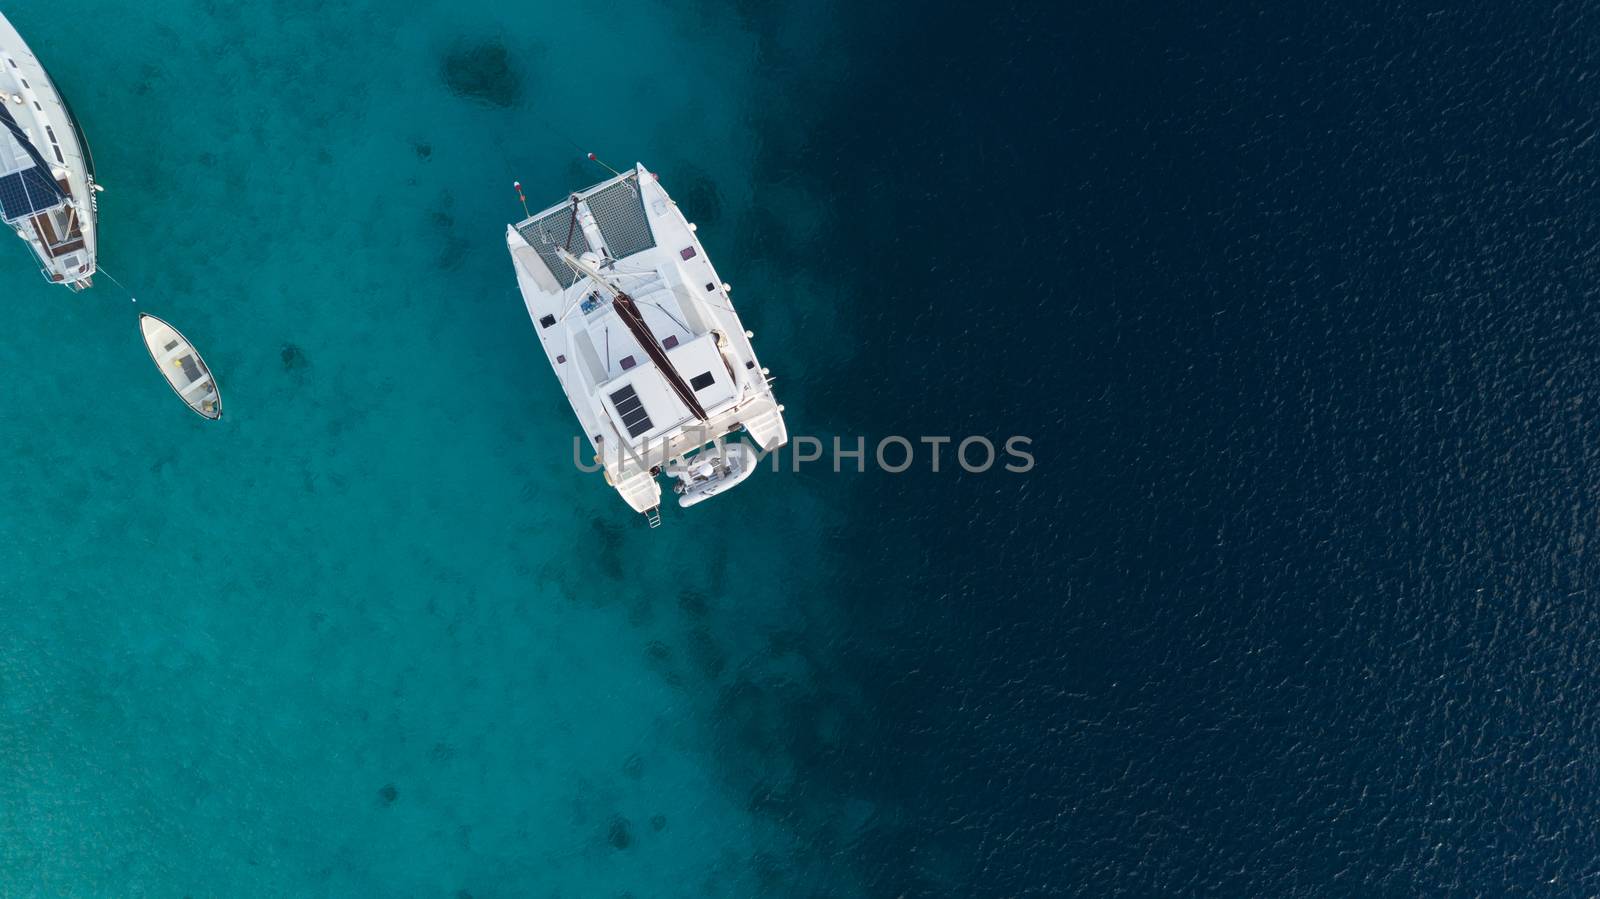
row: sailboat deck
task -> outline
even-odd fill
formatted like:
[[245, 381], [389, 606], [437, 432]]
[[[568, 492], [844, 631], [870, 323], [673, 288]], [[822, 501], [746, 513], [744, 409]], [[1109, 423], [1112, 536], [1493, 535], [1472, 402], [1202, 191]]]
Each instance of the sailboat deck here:
[[97, 246], [95, 220], [97, 211], [93, 170], [81, 129], [43, 66], [4, 14], [0, 14], [0, 216], [33, 249], [45, 278], [76, 291], [91, 286]]
[[[50, 212], [35, 215], [32, 221], [46, 250], [52, 258], [57, 258], [85, 247], [82, 232], [78, 224], [76, 216], [69, 211], [66, 216], [69, 227], [65, 236], [58, 235], [52, 217], [56, 213]], [[68, 192], [68, 187], [65, 182], [59, 182], [64, 194]]]

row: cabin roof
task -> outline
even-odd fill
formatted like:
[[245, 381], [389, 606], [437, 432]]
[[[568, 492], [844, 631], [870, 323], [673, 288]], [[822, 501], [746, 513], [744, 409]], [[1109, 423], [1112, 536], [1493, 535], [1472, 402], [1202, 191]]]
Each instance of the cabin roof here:
[[[659, 368], [647, 358], [597, 388], [616, 430], [634, 446], [693, 422], [694, 417], [674, 392]], [[682, 379], [689, 384], [701, 406], [713, 416], [736, 400], [737, 390], [717, 347], [715, 335], [706, 334], [666, 352], [667, 357]]]

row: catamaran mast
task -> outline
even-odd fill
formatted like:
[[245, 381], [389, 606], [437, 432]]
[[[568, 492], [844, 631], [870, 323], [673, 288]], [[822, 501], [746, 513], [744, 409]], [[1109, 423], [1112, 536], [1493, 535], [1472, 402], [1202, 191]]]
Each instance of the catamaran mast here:
[[631, 297], [602, 274], [598, 268], [575, 256], [564, 247], [557, 247], [557, 256], [576, 272], [585, 275], [613, 295], [613, 307], [617, 314], [687, 408], [703, 422], [708, 421], [710, 417], [698, 400], [692, 388], [684, 381], [670, 361]]

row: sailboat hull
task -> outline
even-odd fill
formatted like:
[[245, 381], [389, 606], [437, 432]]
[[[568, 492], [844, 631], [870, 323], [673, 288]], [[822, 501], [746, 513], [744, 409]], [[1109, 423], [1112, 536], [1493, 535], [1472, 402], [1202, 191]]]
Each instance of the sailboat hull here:
[[91, 285], [97, 264], [97, 204], [93, 165], [80, 125], [36, 55], [5, 16], [0, 13], [0, 101], [17, 130], [0, 130], [0, 175], [20, 175], [22, 169], [43, 167], [45, 171], [27, 174], [35, 186], [54, 187], [65, 202], [44, 204], [29, 200], [32, 209], [17, 202], [14, 188], [3, 220], [32, 247], [46, 279], [78, 291]]

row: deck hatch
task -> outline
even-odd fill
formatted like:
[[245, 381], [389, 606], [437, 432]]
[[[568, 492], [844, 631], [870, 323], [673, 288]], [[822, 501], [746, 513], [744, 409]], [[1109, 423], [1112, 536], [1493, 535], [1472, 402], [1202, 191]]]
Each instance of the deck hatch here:
[[585, 201], [606, 242], [606, 249], [612, 258], [620, 260], [656, 245], [646, 214], [638, 182], [637, 173], [588, 196]]

